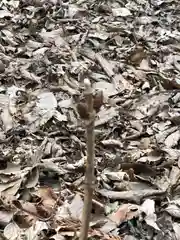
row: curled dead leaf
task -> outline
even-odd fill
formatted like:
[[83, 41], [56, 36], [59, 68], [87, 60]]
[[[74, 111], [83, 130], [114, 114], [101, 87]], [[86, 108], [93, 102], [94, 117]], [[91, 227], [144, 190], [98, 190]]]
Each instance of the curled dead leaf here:
[[117, 211], [113, 213], [108, 216], [112, 221], [116, 222], [117, 225], [121, 224], [123, 222], [131, 219], [138, 216], [139, 214], [139, 209], [138, 205], [132, 204], [125, 204], [121, 206], [120, 206], [118, 210]]
[[77, 109], [79, 116], [80, 114], [81, 119], [86, 120], [88, 120], [90, 116], [88, 112], [88, 108], [86, 104], [85, 103], [81, 103], [81, 102], [77, 104]]
[[5, 67], [4, 63], [0, 60], [0, 73], [3, 73], [5, 71]]
[[35, 222], [36, 219], [33, 216], [23, 212], [22, 213], [18, 213], [14, 215], [13, 220], [18, 226], [20, 228], [28, 228], [32, 226]]
[[96, 92], [96, 93], [94, 97], [93, 107], [96, 112], [99, 112], [100, 109], [103, 104], [104, 96], [103, 95], [103, 91], [100, 91]]
[[129, 58], [130, 62], [134, 65], [139, 65], [144, 58], [145, 58], [146, 54], [145, 49], [141, 46], [137, 46], [134, 51], [131, 52]]

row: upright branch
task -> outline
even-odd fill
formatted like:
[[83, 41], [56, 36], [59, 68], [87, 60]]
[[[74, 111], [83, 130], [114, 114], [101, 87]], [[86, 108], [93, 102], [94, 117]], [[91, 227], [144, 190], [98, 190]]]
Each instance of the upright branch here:
[[93, 89], [92, 89], [90, 81], [86, 78], [84, 81], [85, 88], [84, 95], [84, 102], [79, 102], [77, 105], [77, 109], [80, 116], [83, 121], [84, 119], [86, 124], [86, 128], [87, 156], [86, 166], [85, 179], [84, 200], [84, 205], [82, 219], [82, 225], [80, 235], [80, 240], [86, 240], [88, 237], [88, 232], [90, 219], [91, 215], [92, 203], [93, 191], [95, 178], [94, 177], [94, 169], [95, 147], [95, 142], [94, 129], [95, 115], [99, 110], [102, 105], [103, 101], [103, 97], [102, 93], [94, 95], [93, 94]]
[[80, 240], [86, 240], [88, 236], [88, 233], [90, 218], [92, 206], [93, 188], [94, 176], [94, 163], [95, 147], [94, 126], [94, 122], [95, 116], [93, 106], [93, 93], [89, 79], [85, 79], [85, 97], [87, 105], [87, 109], [89, 117], [89, 118], [86, 124], [87, 152], [86, 170], [85, 177], [84, 201], [83, 215], [82, 218], [82, 224], [80, 236]]

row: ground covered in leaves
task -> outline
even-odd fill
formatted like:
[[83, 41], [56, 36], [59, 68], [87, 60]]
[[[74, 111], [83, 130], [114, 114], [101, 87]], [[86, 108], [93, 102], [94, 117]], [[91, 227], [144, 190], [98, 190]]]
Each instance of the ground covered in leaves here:
[[97, 115], [95, 124], [96, 146], [95, 170], [96, 180], [93, 202], [92, 216], [89, 232], [90, 239], [149, 240], [180, 240], [180, 189], [179, 185], [180, 175], [180, 54], [180, 9], [178, 0], [120, 0], [114, 1], [74, 0], [70, 1], [56, 0], [0, 0], [0, 7], [0, 132], [0, 230], [0, 238], [14, 240], [54, 240], [77, 239], [79, 235], [83, 202], [83, 188], [86, 157], [86, 140], [84, 123], [80, 118], [76, 106], [83, 92], [83, 82], [86, 77], [92, 82], [95, 91], [102, 90], [104, 96], [103, 105]]

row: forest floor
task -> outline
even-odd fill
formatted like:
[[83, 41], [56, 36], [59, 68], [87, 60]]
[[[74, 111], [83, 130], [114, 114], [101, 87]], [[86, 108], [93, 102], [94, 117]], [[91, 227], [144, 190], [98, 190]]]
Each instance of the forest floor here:
[[103, 105], [97, 114], [95, 124], [95, 171], [96, 181], [93, 198], [93, 206], [89, 232], [89, 239], [120, 240], [180, 240], [180, 234], [180, 76], [180, 7], [179, 0], [103, 0], [99, 1], [71, 0], [0, 0], [0, 134], [0, 207], [0, 239], [11, 240], [55, 240], [78, 239], [80, 229], [84, 195], [83, 189], [86, 158], [86, 143], [85, 124], [80, 118], [76, 106], [83, 93], [85, 77], [90, 80], [94, 91], [103, 91]]

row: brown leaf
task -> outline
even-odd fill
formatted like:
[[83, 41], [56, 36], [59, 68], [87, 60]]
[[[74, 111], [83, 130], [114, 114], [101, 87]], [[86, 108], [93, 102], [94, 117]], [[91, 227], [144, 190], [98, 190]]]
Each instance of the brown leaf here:
[[28, 228], [32, 226], [34, 224], [36, 219], [35, 220], [34, 216], [28, 214], [23, 212], [24, 213], [18, 213], [14, 215], [13, 220], [19, 227], [20, 228]]
[[85, 103], [80, 103], [82, 102], [78, 103], [76, 107], [77, 107], [77, 109], [78, 113], [83, 120], [88, 120], [90, 116], [88, 110], [87, 104]]
[[125, 221], [130, 220], [133, 218], [138, 216], [139, 214], [139, 209], [137, 205], [129, 204], [123, 204], [117, 211], [109, 215], [108, 217], [118, 225]]
[[51, 210], [53, 209], [48, 209], [45, 207], [41, 205], [36, 205], [37, 216], [41, 218], [41, 219], [45, 219], [50, 217], [52, 212]]
[[131, 63], [135, 65], [139, 65], [144, 58], [145, 58], [146, 54], [146, 53], [143, 47], [141, 46], [137, 46], [135, 50], [131, 53], [129, 59]]
[[103, 98], [104, 100], [103, 91], [99, 91], [97, 92], [96, 93], [94, 97], [93, 107], [96, 112], [99, 112], [100, 109], [103, 104]]
[[37, 194], [38, 192], [38, 195], [41, 199], [41, 201], [44, 207], [48, 209], [52, 209], [55, 205], [58, 198], [57, 196], [51, 188], [45, 187], [41, 187], [40, 189], [39, 187]]
[[3, 73], [5, 70], [5, 66], [1, 60], [0, 61], [0, 73]]
[[157, 173], [156, 172], [152, 167], [148, 166], [146, 165], [148, 164], [136, 163], [122, 163], [121, 166], [122, 170], [128, 170], [132, 168], [133, 169], [135, 174], [137, 175], [140, 174], [144, 174], [150, 176], [156, 176]]

